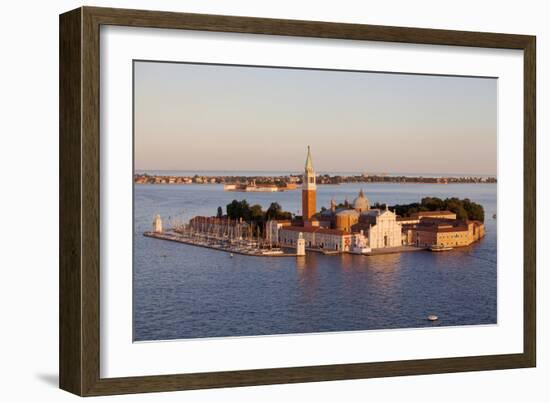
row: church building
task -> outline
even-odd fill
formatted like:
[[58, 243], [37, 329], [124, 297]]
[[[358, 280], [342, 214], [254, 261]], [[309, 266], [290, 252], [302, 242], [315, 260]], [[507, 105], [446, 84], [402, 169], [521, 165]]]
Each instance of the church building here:
[[345, 252], [350, 252], [355, 249], [396, 247], [401, 245], [401, 225], [396, 222], [396, 214], [387, 210], [371, 209], [369, 202], [362, 189], [354, 200], [352, 204], [346, 203], [343, 208], [337, 208], [336, 201], [331, 201], [331, 209], [317, 212], [316, 193], [316, 176], [312, 161], [311, 150], [309, 146], [308, 147], [302, 186], [302, 224], [287, 222], [268, 222], [269, 239], [278, 240], [280, 245], [296, 247], [298, 240], [303, 239], [307, 248]]

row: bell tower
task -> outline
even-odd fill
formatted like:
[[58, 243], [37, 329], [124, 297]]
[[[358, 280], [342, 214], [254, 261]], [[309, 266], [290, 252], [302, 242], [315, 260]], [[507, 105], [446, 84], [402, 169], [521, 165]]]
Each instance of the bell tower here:
[[307, 159], [306, 157], [305, 170], [303, 179], [302, 190], [302, 215], [304, 221], [310, 220], [312, 216], [316, 213], [316, 177], [313, 165], [311, 155], [310, 148], [308, 145]]

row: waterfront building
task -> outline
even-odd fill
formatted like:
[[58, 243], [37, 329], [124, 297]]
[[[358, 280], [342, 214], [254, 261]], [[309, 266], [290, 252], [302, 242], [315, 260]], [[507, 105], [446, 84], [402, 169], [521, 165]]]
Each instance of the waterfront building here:
[[368, 232], [369, 245], [372, 249], [376, 248], [397, 247], [402, 245], [401, 232], [402, 234], [402, 226], [396, 220], [396, 214], [387, 209], [383, 211], [379, 210], [373, 214], [369, 215], [369, 218], [374, 216], [374, 224], [370, 226]]
[[163, 232], [163, 228], [162, 221], [160, 214], [157, 214], [154, 219], [153, 224], [153, 232], [157, 233], [161, 233]]
[[305, 170], [303, 178], [302, 191], [302, 215], [304, 222], [311, 219], [316, 212], [316, 176], [313, 166], [310, 149], [308, 145], [308, 151], [305, 166]]
[[292, 247], [296, 247], [300, 236], [304, 239], [306, 248], [337, 251], [342, 252], [350, 251], [353, 236], [352, 233], [335, 229], [331, 229], [318, 227], [311, 227], [291, 226], [283, 226], [279, 231], [279, 243], [283, 246]]
[[[337, 202], [333, 199], [329, 210], [325, 210], [312, 216], [301, 224], [284, 222], [270, 221], [267, 226], [269, 239], [277, 239], [279, 243], [284, 246], [295, 247], [300, 233], [303, 237], [308, 248], [345, 252], [356, 251], [363, 251], [372, 249], [398, 247], [402, 245], [402, 225], [398, 223], [396, 214], [390, 210], [371, 209], [370, 204], [362, 189], [352, 203], [346, 203], [343, 208], [337, 208]], [[304, 200], [309, 194], [303, 193], [303, 206], [308, 203]], [[306, 172], [308, 172], [307, 167], [312, 165], [306, 162]], [[311, 155], [308, 151], [308, 161]]]
[[359, 222], [360, 213], [353, 209], [343, 209], [335, 214], [335, 228], [347, 232], [351, 232], [353, 227]]
[[280, 189], [277, 185], [273, 184], [267, 184], [257, 185], [256, 183], [252, 183], [252, 184], [246, 186], [244, 190], [244, 191], [249, 192], [276, 192]]
[[478, 221], [470, 220], [422, 220], [413, 231], [413, 241], [416, 246], [425, 247], [435, 246], [452, 247], [458, 247], [467, 246], [477, 241], [485, 236], [485, 229], [484, 224]]
[[397, 222], [397, 217], [395, 213], [386, 208], [385, 210], [373, 209], [367, 211], [360, 215], [359, 222], [354, 228], [355, 231], [362, 230], [366, 231], [368, 240], [368, 246], [373, 249], [397, 247], [402, 245], [402, 225]]
[[278, 245], [280, 242], [280, 238], [279, 233], [280, 229], [286, 226], [290, 226], [292, 224], [291, 220], [269, 220], [266, 224], [266, 239], [269, 245]]
[[447, 210], [442, 210], [444, 211], [422, 211], [410, 214], [412, 219], [417, 219], [419, 220], [425, 218], [448, 219], [454, 220], [457, 218], [455, 213], [452, 212]]
[[296, 189], [296, 184], [292, 183], [287, 184], [283, 185], [269, 184], [270, 183], [262, 184], [256, 184], [254, 180], [253, 182], [248, 184], [242, 183], [230, 183], [224, 184], [224, 191], [229, 191], [252, 192], [276, 192], [281, 191], [292, 190]]
[[330, 227], [341, 231], [348, 232], [353, 234], [364, 233], [365, 244], [364, 246], [372, 249], [381, 248], [397, 247], [403, 245], [402, 234], [402, 226], [395, 213], [389, 210], [371, 209], [370, 202], [362, 189], [352, 203], [344, 203], [344, 208], [337, 208], [336, 200], [332, 200], [330, 209], [321, 211], [318, 215], [321, 222], [330, 222]]
[[403, 229], [404, 229], [410, 226], [413, 226], [419, 223], [421, 219], [409, 217], [397, 217], [397, 222], [401, 224]]
[[446, 210], [441, 211], [424, 211], [413, 213], [408, 217], [398, 217], [397, 221], [404, 226], [404, 228], [408, 225], [414, 225], [420, 223], [421, 220], [432, 219], [441, 219], [456, 220], [456, 213]]

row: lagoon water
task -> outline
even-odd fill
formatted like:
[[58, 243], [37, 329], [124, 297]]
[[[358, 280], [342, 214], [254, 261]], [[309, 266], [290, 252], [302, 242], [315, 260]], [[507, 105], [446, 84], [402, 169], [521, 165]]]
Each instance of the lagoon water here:
[[[158, 213], [165, 219], [186, 221], [196, 215], [215, 215], [218, 206], [224, 207], [234, 199], [247, 199], [250, 204], [261, 204], [265, 210], [273, 200], [279, 202], [284, 210], [296, 213], [301, 209], [301, 190], [272, 193], [245, 193], [223, 192], [223, 185], [134, 185], [134, 341], [362, 330], [439, 326], [494, 324], [497, 320], [497, 257], [496, 220], [491, 217], [497, 212], [497, 186], [493, 184], [458, 184], [446, 185], [378, 183], [374, 184], [350, 184], [318, 186], [318, 208], [329, 205], [331, 197], [342, 202], [346, 196], [351, 202], [362, 187], [371, 203], [413, 203], [426, 196], [469, 198], [484, 206], [487, 235], [482, 241], [469, 247], [442, 253], [419, 252], [374, 256], [341, 255], [332, 257], [310, 252], [305, 258], [272, 258], [235, 255], [231, 258], [228, 253], [145, 237], [142, 233], [150, 229], [154, 215]], [[431, 314], [439, 315], [439, 322], [429, 322], [426, 318]]]

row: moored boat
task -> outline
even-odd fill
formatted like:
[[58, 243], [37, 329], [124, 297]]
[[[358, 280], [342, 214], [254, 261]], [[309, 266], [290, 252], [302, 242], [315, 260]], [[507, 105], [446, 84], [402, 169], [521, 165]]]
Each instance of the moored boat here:
[[433, 245], [429, 247], [429, 250], [433, 252], [438, 252], [449, 251], [453, 249], [453, 248], [449, 246], [437, 245]]

